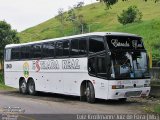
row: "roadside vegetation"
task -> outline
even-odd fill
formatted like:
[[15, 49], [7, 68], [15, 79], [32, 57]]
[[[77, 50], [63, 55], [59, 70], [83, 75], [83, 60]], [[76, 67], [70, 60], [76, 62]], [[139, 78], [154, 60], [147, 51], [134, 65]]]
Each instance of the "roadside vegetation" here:
[[[113, 31], [126, 32], [141, 35], [144, 39], [145, 47], [146, 47], [148, 51], [152, 52], [152, 58], [156, 61], [160, 61], [160, 53], [159, 55], [160, 47], [160, 36], [159, 32], [160, 28], [160, 8], [159, 6], [160, 2], [155, 3], [154, 1], [150, 0], [146, 2], [143, 0], [130, 0], [128, 1], [124, 1], [126, 2], [119, 1], [109, 9], [106, 9], [106, 4], [103, 2], [95, 3], [91, 5], [85, 6], [81, 6], [81, 8], [75, 8], [74, 10], [70, 8], [68, 12], [64, 12], [63, 9], [60, 9], [57, 14], [59, 17], [58, 16], [38, 25], [28, 29], [19, 33], [20, 40], [21, 43], [40, 40], [54, 38], [58, 37], [67, 36], [80, 33], [83, 30], [76, 31], [75, 29], [83, 27], [82, 26], [83, 23], [85, 28], [84, 32], [90, 32], [109, 31]], [[126, 10], [131, 6], [135, 6], [142, 15], [140, 21], [124, 25], [120, 24], [118, 20], [118, 16], [120, 16], [124, 10]], [[71, 17], [69, 18], [73, 18], [77, 16], [76, 21], [74, 21], [71, 19], [63, 21], [69, 16]], [[78, 25], [76, 27], [75, 24], [77, 22]], [[77, 21], [79, 21], [79, 25], [78, 23]]]
[[157, 103], [147, 104], [147, 102], [144, 108], [143, 106], [143, 111], [147, 113], [151, 113], [149, 114], [153, 113], [156, 114], [160, 114], [160, 103], [159, 102]]
[[0, 90], [5, 88], [3, 76], [1, 70], [0, 73]]
[[0, 73], [0, 90], [12, 90], [14, 88], [9, 87], [4, 84], [4, 80], [3, 75], [1, 70]]
[[160, 104], [159, 104], [154, 107], [154, 112], [160, 114]]
[[0, 84], [4, 84], [2, 72], [0, 70]]

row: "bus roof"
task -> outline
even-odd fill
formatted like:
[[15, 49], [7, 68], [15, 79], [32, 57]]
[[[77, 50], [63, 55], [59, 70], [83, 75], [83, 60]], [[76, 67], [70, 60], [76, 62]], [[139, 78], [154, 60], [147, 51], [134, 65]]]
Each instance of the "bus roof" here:
[[69, 39], [77, 37], [81, 37], [94, 35], [101, 36], [108, 36], [106, 35], [110, 36], [108, 35], [122, 36], [129, 36], [140, 37], [134, 34], [119, 32], [93, 32], [91, 33], [81, 34], [77, 35], [69, 36], [62, 37], [49, 39], [43, 40], [32, 42], [17, 44], [9, 44], [5, 46], [5, 48], [16, 47], [18, 46], [29, 45], [37, 43], [41, 43], [50, 42], [56, 40]]

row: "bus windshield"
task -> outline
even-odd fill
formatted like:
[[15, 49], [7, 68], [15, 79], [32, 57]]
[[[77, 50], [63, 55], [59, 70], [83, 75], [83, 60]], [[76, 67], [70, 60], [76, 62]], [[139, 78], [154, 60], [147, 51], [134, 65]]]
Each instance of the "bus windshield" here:
[[147, 54], [142, 41], [141, 39], [142, 39], [141, 37], [131, 36], [107, 36], [106, 38], [108, 46], [111, 52], [112, 73], [111, 76], [112, 79], [136, 79], [147, 78], [149, 77], [148, 60]]
[[148, 78], [149, 76], [148, 64], [147, 53], [142, 51], [127, 52], [125, 51], [113, 51], [111, 56], [112, 58], [112, 73], [111, 77], [115, 78], [116, 79], [135, 79]]

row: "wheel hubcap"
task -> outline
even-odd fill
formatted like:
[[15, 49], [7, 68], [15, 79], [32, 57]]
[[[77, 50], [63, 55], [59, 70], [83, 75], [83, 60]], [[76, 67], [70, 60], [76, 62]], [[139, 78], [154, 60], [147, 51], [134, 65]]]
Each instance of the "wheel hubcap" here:
[[26, 88], [26, 84], [23, 82], [21, 86], [22, 92], [25, 92]]
[[29, 89], [29, 90], [32, 94], [34, 90], [34, 85], [32, 84], [30, 84]]
[[90, 93], [89, 87], [87, 87], [85, 93], [87, 97], [89, 97]]

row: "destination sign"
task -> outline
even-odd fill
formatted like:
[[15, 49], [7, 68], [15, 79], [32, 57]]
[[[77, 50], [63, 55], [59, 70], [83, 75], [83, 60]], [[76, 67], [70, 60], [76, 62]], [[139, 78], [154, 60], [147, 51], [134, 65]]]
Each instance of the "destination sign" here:
[[119, 36], [108, 36], [107, 38], [107, 42], [110, 49], [136, 49], [134, 50], [139, 49], [144, 49], [144, 46], [142, 41], [140, 37], [133, 37]]

